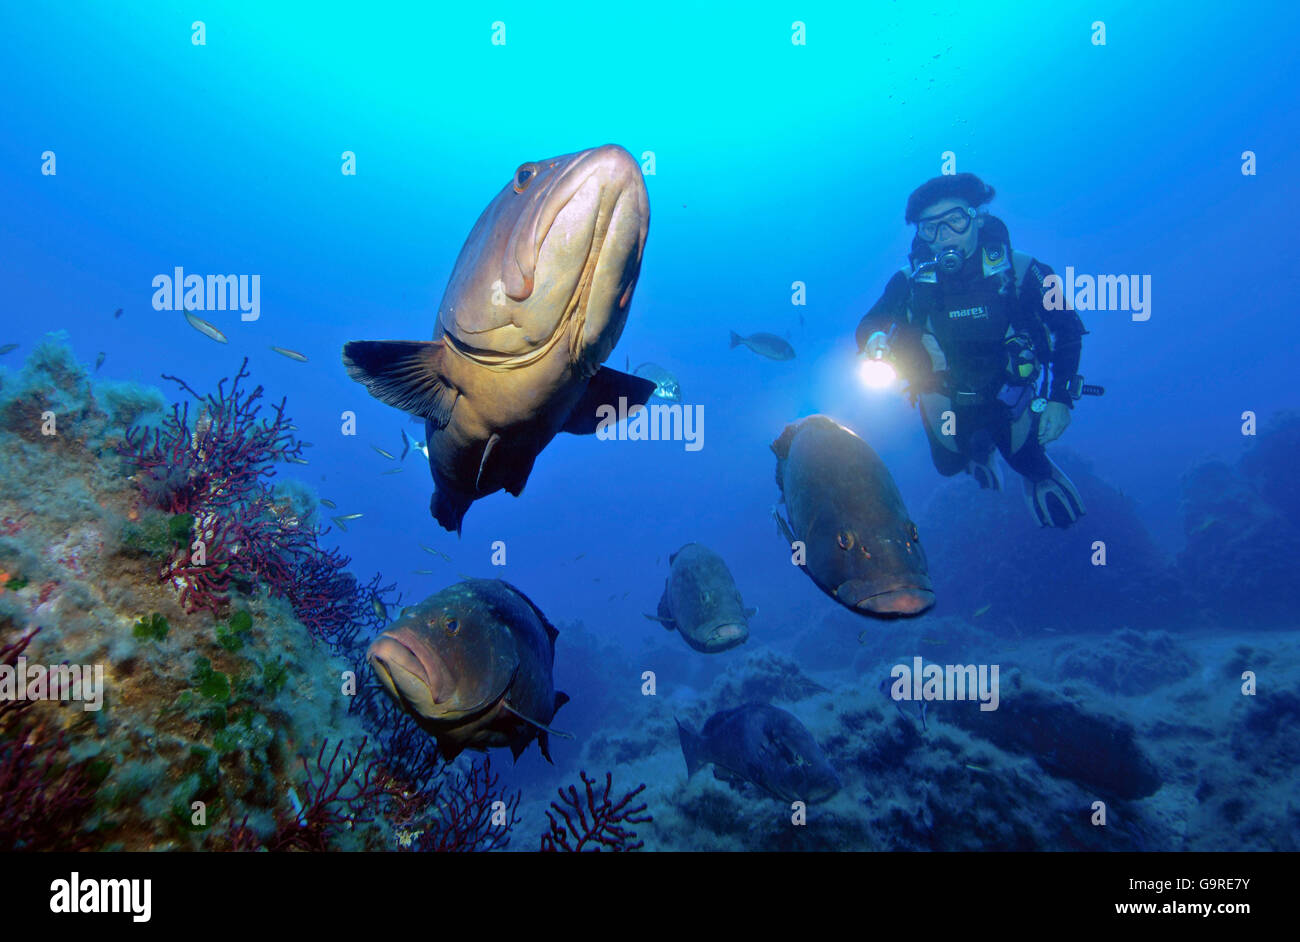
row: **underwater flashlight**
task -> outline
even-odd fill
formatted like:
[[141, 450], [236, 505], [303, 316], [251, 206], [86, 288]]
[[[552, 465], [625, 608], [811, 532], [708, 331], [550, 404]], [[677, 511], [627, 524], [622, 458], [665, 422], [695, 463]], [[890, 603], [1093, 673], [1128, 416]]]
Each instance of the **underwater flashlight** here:
[[955, 248], [948, 248], [938, 254], [936, 260], [939, 269], [947, 274], [953, 274], [960, 270], [964, 261], [964, 257], [960, 251]]
[[892, 365], [883, 359], [883, 350], [874, 356], [864, 359], [859, 370], [859, 374], [862, 381], [869, 389], [885, 389], [892, 385], [897, 377], [896, 371]]

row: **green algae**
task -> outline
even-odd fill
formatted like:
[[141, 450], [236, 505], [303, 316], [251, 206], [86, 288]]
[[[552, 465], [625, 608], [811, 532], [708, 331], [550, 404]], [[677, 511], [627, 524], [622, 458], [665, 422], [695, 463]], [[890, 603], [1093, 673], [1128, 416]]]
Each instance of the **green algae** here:
[[135, 637], [142, 640], [151, 639], [155, 641], [165, 640], [169, 632], [169, 625], [165, 617], [156, 612], [149, 616], [142, 616], [133, 627], [132, 632]]

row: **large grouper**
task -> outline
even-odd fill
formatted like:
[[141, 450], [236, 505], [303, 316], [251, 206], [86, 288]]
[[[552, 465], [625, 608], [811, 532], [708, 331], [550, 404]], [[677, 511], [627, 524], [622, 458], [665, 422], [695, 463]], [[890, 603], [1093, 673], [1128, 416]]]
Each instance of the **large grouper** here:
[[639, 273], [649, 222], [648, 198], [640, 166], [622, 146], [604, 146], [521, 165], [480, 216], [462, 247], [439, 307], [432, 341], [352, 341], [343, 346], [343, 361], [349, 375], [382, 402], [424, 418], [429, 462], [435, 486], [430, 512], [445, 529], [458, 531], [472, 501], [503, 489], [517, 498], [522, 491], [538, 456], [558, 432], [595, 433], [600, 406], [618, 408], [622, 397], [631, 411], [644, 404], [655, 390], [655, 382], [601, 366], [621, 336]]
[[933, 605], [935, 598], [919, 533], [884, 462], [857, 434], [826, 416], [814, 415], [787, 426], [771, 447], [777, 458], [776, 477], [789, 520], [773, 512], [781, 533], [794, 549], [793, 558], [802, 557], [802, 568], [820, 589], [843, 605], [860, 614], [887, 618], [920, 614]]
[[502, 580], [467, 579], [444, 589], [408, 609], [370, 645], [366, 657], [382, 685], [417, 724], [436, 739], [440, 753], [449, 760], [465, 750], [508, 746], [516, 759], [534, 738], [549, 762], [548, 736], [557, 732], [548, 727], [556, 712], [570, 698], [554, 689], [553, 668], [557, 630], [522, 592]]
[[717, 653], [740, 645], [748, 639], [748, 621], [757, 611], [753, 608], [746, 608], [733, 577], [724, 560], [714, 551], [698, 543], [689, 543], [669, 556], [670, 571], [655, 615], [645, 615], [671, 631], [677, 631], [691, 648], [704, 653]]

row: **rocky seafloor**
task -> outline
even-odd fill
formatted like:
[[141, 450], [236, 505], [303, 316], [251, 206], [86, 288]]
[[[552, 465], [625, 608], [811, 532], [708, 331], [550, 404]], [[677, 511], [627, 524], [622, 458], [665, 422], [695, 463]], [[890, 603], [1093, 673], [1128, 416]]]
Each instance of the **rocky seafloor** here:
[[[1157, 621], [1150, 606], [1110, 605], [1112, 631], [999, 619], [997, 611], [928, 616], [883, 627], [837, 609], [823, 611], [777, 646], [750, 645], [708, 660], [657, 638], [636, 656], [576, 624], [561, 623], [561, 658], [593, 679], [583, 696], [600, 702], [600, 726], [587, 732], [578, 763], [600, 785], [611, 770], [615, 799], [644, 782], [627, 807], [646, 810], [601, 847], [657, 850], [1295, 850], [1300, 842], [1300, 639], [1284, 606], [1256, 606], [1256, 620], [1235, 621], [1221, 609], [1183, 629], [1178, 618], [1204, 596], [1206, 584], [1181, 589], [1177, 576], [1197, 569], [1188, 557], [1165, 567], [1142, 532], [1124, 523], [1143, 559], [1139, 576], [1157, 581], [1169, 614]], [[380, 849], [473, 850], [505, 846], [482, 817], [505, 806], [511, 850], [535, 850], [558, 811], [548, 789], [512, 790], [509, 762], [499, 761], [494, 780], [472, 754], [445, 768], [413, 751], [414, 740], [377, 704], [361, 710], [343, 690], [347, 670], [359, 670], [358, 639], [325, 638], [302, 621], [302, 604], [255, 582], [233, 582], [222, 605], [194, 608], [178, 579], [159, 576], [195, 526], [194, 516], [160, 511], [122, 451], [128, 428], [160, 428], [170, 405], [161, 392], [132, 384], [95, 381], [54, 335], [16, 372], [0, 372], [0, 647], [35, 664], [96, 664], [104, 666], [104, 708], [44, 702], [20, 710], [0, 702], [0, 849], [267, 850]], [[796, 715], [820, 742], [843, 785], [794, 825], [790, 805], [751, 786], [725, 784], [705, 770], [687, 778], [676, 721], [699, 725], [717, 710], [749, 702], [773, 703]], [[1220, 462], [1188, 476], [1189, 541], [1203, 548], [1214, 527], [1231, 528], [1235, 511], [1285, 544], [1293, 538], [1289, 511], [1272, 509], [1278, 491], [1266, 459], [1295, 424], [1284, 417], [1276, 433], [1236, 469]], [[999, 664], [1000, 709], [982, 713], [974, 702], [895, 704], [879, 687], [893, 666], [918, 656], [937, 664]], [[280, 481], [263, 495], [283, 523], [313, 529], [316, 498], [302, 485]], [[646, 669], [658, 674], [655, 696], [611, 690], [599, 677], [638, 676]], [[968, 603], [1006, 594], [995, 582], [953, 588]], [[1227, 505], [1203, 484], [1209, 474], [1250, 496]], [[1247, 568], [1254, 549], [1235, 540], [1242, 556], [1225, 564], [1231, 572]], [[965, 498], [953, 485], [937, 497], [939, 510]], [[1258, 687], [1244, 695], [1244, 674]]]

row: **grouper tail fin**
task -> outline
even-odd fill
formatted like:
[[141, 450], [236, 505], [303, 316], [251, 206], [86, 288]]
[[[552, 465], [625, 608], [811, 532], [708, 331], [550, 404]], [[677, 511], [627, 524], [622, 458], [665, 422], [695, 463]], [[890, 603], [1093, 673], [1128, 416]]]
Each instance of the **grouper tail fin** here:
[[693, 776], [696, 771], [704, 765], [705, 761], [702, 757], [704, 744], [702, 738], [687, 725], [676, 719], [682, 751], [687, 769], [688, 777]]
[[350, 377], [366, 386], [368, 392], [384, 403], [412, 414], [424, 416], [438, 428], [444, 428], [450, 420], [451, 412], [459, 393], [444, 377], [442, 365], [446, 350], [443, 341], [385, 341], [354, 341], [344, 344], [342, 354], [343, 363]]

